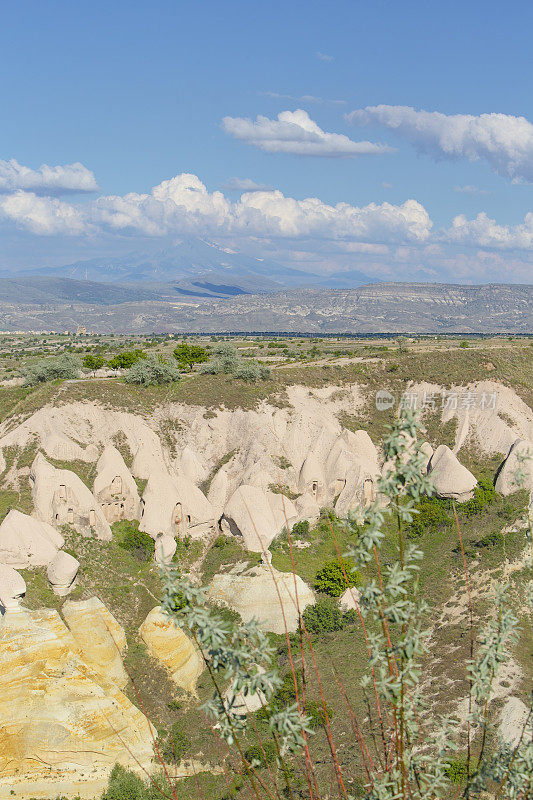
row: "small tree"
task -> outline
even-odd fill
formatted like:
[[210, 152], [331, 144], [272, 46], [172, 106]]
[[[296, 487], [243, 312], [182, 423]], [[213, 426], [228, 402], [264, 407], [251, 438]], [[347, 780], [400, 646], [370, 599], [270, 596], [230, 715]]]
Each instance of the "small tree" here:
[[131, 351], [126, 351], [116, 354], [109, 362], [109, 367], [113, 369], [128, 369], [140, 360], [147, 358], [147, 354], [141, 349], [135, 349]]
[[195, 364], [203, 363], [209, 361], [209, 354], [206, 349], [199, 345], [192, 345], [186, 342], [182, 342], [174, 349], [173, 354], [178, 363], [179, 369], [190, 371]]
[[105, 360], [102, 355], [87, 354], [83, 360], [83, 367], [93, 372], [97, 370], [102, 368], [105, 364]]
[[132, 367], [127, 371], [124, 377], [126, 383], [146, 386], [167, 384], [179, 380], [180, 376], [179, 370], [172, 364], [167, 363], [157, 358], [149, 357], [151, 358], [141, 359], [134, 363]]

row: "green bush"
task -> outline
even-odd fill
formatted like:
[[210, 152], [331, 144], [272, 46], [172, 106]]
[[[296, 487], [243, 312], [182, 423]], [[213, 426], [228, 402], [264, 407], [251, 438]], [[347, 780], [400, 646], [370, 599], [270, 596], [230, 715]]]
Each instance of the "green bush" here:
[[262, 365], [255, 361], [246, 362], [242, 361], [237, 364], [233, 372], [234, 377], [238, 378], [246, 382], [254, 383], [260, 380], [267, 380], [270, 376], [270, 370], [267, 366]]
[[183, 757], [186, 756], [190, 748], [190, 742], [183, 730], [181, 722], [176, 722], [171, 725], [169, 730], [160, 732], [157, 742], [157, 746], [162, 757], [166, 764], [170, 764], [179, 765]]
[[80, 362], [76, 357], [67, 353], [58, 357], [41, 361], [36, 364], [28, 366], [24, 374], [24, 386], [33, 386], [41, 383], [58, 379], [74, 379], [78, 378], [80, 371]]
[[153, 557], [155, 548], [154, 541], [147, 533], [139, 530], [139, 521], [135, 520], [122, 520], [113, 524], [112, 528], [114, 533], [117, 537], [119, 546], [129, 552], [139, 561], [149, 561]]
[[344, 627], [344, 621], [342, 612], [337, 602], [330, 596], [325, 598], [319, 598], [314, 605], [307, 606], [302, 614], [303, 622], [309, 634], [316, 634], [328, 633], [340, 630]]
[[186, 342], [183, 342], [174, 349], [173, 354], [178, 363], [179, 368], [183, 370], [190, 370], [193, 365], [206, 362], [209, 360], [209, 354], [206, 349], [199, 345], [192, 345]]
[[236, 349], [228, 343], [222, 343], [213, 348], [214, 358], [200, 367], [200, 372], [208, 374], [218, 374], [222, 373], [229, 374], [247, 382], [255, 382], [270, 378], [270, 369], [253, 360], [245, 360], [240, 357]]
[[264, 767], [268, 764], [275, 762], [277, 755], [277, 750], [274, 742], [266, 741], [261, 745], [257, 744], [253, 745], [246, 750], [244, 756], [249, 763], [254, 762], [258, 762], [260, 766]]
[[351, 571], [351, 565], [345, 564], [346, 577], [344, 574], [341, 564], [336, 559], [328, 562], [316, 573], [314, 587], [316, 591], [334, 597], [340, 597], [348, 587], [356, 586], [357, 575]]
[[179, 380], [180, 376], [179, 370], [173, 365], [165, 362], [157, 358], [150, 357], [150, 358], [139, 360], [127, 371], [124, 377], [126, 383], [146, 386], [167, 384]]
[[154, 795], [145, 785], [141, 778], [117, 764], [113, 769], [110, 776], [107, 788], [103, 794], [101, 800], [150, 800]]
[[466, 760], [461, 757], [449, 760], [445, 769], [445, 774], [452, 783], [459, 784], [467, 777]]
[[310, 721], [311, 728], [315, 729], [326, 726], [327, 722], [327, 718], [331, 719], [333, 713], [330, 707], [326, 705], [326, 710], [321, 702], [320, 703], [315, 700], [310, 700], [306, 705], [305, 711]]
[[100, 369], [104, 366], [106, 362], [103, 356], [99, 355], [88, 354], [84, 358], [82, 363], [84, 368], [93, 371]]
[[450, 508], [450, 501], [434, 497], [424, 497], [416, 504], [415, 508], [419, 513], [414, 515], [411, 523], [406, 527], [406, 536], [411, 539], [420, 537], [426, 532], [434, 533], [448, 529], [452, 526], [453, 518], [449, 512]]
[[291, 535], [303, 538], [308, 538], [310, 531], [310, 524], [308, 520], [300, 520], [293, 525], [291, 531]]
[[109, 362], [109, 367], [113, 369], [127, 369], [129, 368], [138, 361], [147, 358], [146, 353], [141, 349], [137, 349], [130, 351], [126, 351], [116, 354]]
[[494, 501], [496, 497], [496, 493], [492, 481], [488, 478], [481, 478], [474, 490], [474, 496], [468, 501], [461, 506], [461, 511], [465, 516], [470, 517], [480, 514], [485, 508], [488, 505]]

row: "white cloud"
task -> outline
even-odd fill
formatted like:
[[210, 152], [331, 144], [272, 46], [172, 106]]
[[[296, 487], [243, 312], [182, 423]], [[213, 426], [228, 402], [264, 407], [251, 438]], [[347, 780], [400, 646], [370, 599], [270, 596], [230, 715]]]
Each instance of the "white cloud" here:
[[377, 154], [393, 152], [393, 149], [385, 145], [365, 141], [355, 142], [345, 135], [325, 132], [311, 119], [305, 110], [299, 109], [293, 112], [289, 111], [281, 112], [275, 120], [259, 115], [255, 121], [248, 118], [234, 118], [227, 116], [222, 121], [222, 126], [225, 132], [246, 143], [272, 153], [284, 153], [300, 155], [342, 158], [353, 157], [360, 155]]
[[262, 94], [273, 99], [288, 100], [296, 102], [321, 104], [342, 105], [346, 104], [346, 100], [332, 99], [324, 98], [320, 96], [310, 95], [296, 95], [286, 94], [270, 91], [268, 91], [260, 94]]
[[223, 184], [222, 189], [226, 191], [254, 192], [257, 191], [272, 191], [273, 187], [263, 184], [259, 184], [248, 178], [241, 179], [236, 177], [232, 177]]
[[334, 59], [334, 57], [330, 55], [322, 53], [323, 52], [318, 51], [316, 54], [317, 58], [320, 60], [328, 62], [332, 62]]
[[501, 249], [522, 249], [527, 250], [533, 248], [533, 213], [526, 214], [523, 223], [514, 226], [510, 225], [501, 225], [492, 219], [483, 211], [472, 220], [468, 220], [464, 215], [457, 216], [453, 219], [451, 228], [444, 232], [443, 237], [445, 242]]
[[234, 209], [235, 225], [242, 230], [249, 230], [271, 236], [292, 237], [315, 237], [329, 239], [345, 238], [372, 242], [421, 241], [428, 237], [432, 226], [430, 218], [424, 207], [414, 200], [408, 200], [398, 207], [387, 202], [380, 205], [374, 203], [361, 207], [340, 203], [333, 206], [325, 204], [317, 198], [298, 200], [286, 197], [279, 191], [264, 193], [244, 194]]
[[88, 232], [89, 228], [81, 212], [77, 207], [54, 198], [40, 197], [33, 193], [20, 191], [13, 194], [0, 197], [0, 219], [10, 222], [35, 234], [48, 235], [60, 234], [67, 235], [77, 235]]
[[385, 189], [389, 189], [393, 188], [393, 185], [391, 183], [383, 181], [382, 184], [382, 188]]
[[490, 192], [473, 185], [465, 185], [463, 186], [459, 185], [454, 186], [454, 192], [459, 193], [473, 195], [486, 195], [490, 194]]
[[63, 234], [102, 233], [139, 234], [144, 236], [159, 237], [190, 233], [201, 235], [212, 233], [252, 237], [264, 240], [270, 237], [293, 239], [304, 237], [327, 240], [341, 239], [371, 243], [416, 242], [427, 240], [433, 223], [424, 207], [413, 199], [398, 205], [373, 203], [360, 207], [344, 203], [329, 205], [316, 198], [297, 199], [284, 196], [279, 190], [244, 192], [237, 202], [231, 202], [219, 191], [209, 192], [196, 175], [181, 174], [156, 186], [147, 194], [130, 193], [123, 196], [103, 196], [84, 206], [74, 206], [54, 198], [41, 198], [32, 193], [20, 192], [0, 199], [0, 218], [41, 235]]
[[446, 115], [439, 112], [418, 111], [408, 106], [379, 105], [353, 111], [345, 117], [351, 121], [366, 125], [383, 125], [414, 145], [419, 152], [426, 153], [437, 159], [442, 158], [457, 159], [463, 157], [471, 161], [485, 160], [496, 173], [513, 181], [533, 182], [533, 125], [525, 118], [496, 113], [483, 114], [478, 116], [460, 114]]
[[71, 164], [52, 166], [43, 163], [36, 171], [18, 163], [14, 158], [8, 161], [0, 159], [0, 193], [9, 193], [20, 190], [32, 192], [36, 194], [53, 195], [74, 193], [95, 192], [98, 188], [94, 173], [78, 162]]

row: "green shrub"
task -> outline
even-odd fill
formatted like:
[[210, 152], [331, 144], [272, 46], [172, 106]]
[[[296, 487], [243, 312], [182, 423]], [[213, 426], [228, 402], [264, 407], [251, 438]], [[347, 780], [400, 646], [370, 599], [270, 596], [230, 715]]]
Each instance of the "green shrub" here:
[[149, 800], [153, 795], [148, 789], [141, 778], [117, 764], [114, 767], [110, 775], [108, 785], [102, 796], [101, 800]]
[[481, 478], [474, 490], [474, 494], [472, 498], [461, 506], [461, 511], [465, 516], [470, 517], [480, 514], [485, 508], [488, 505], [494, 501], [496, 497], [496, 493], [492, 481], [488, 478]]
[[24, 374], [24, 386], [33, 386], [41, 383], [58, 379], [74, 379], [78, 378], [80, 371], [80, 362], [76, 357], [67, 353], [55, 358], [40, 361], [36, 364], [28, 366]]
[[126, 383], [146, 386], [167, 384], [180, 379], [180, 374], [178, 369], [173, 365], [165, 362], [157, 358], [150, 357], [150, 358], [139, 360], [127, 371], [124, 377]]
[[240, 357], [236, 349], [228, 343], [222, 343], [213, 348], [214, 358], [200, 367], [200, 372], [207, 374], [218, 374], [222, 373], [229, 374], [247, 382], [256, 382], [262, 379], [269, 379], [271, 369], [252, 360], [245, 360]]
[[84, 368], [94, 372], [95, 371], [102, 368], [106, 362], [103, 356], [99, 355], [88, 354], [84, 358], [82, 363]]
[[461, 757], [449, 760], [445, 769], [445, 774], [452, 783], [459, 784], [467, 777], [466, 760]]
[[315, 729], [326, 726], [327, 722], [327, 718], [331, 719], [333, 711], [326, 704], [326, 710], [321, 702], [320, 703], [315, 700], [307, 701], [305, 710], [308, 717], [309, 717], [311, 728]]
[[452, 526], [453, 518], [449, 512], [450, 508], [450, 502], [436, 497], [424, 497], [416, 504], [415, 508], [419, 513], [414, 515], [412, 521], [406, 528], [406, 534], [409, 539], [421, 537], [426, 532], [434, 533], [440, 531], [444, 531]]
[[133, 366], [137, 361], [148, 358], [146, 354], [142, 349], [137, 349], [130, 351], [126, 351], [116, 354], [109, 362], [109, 367], [113, 369], [127, 369]]
[[186, 342], [183, 342], [174, 349], [173, 354], [178, 363], [179, 368], [183, 370], [190, 370], [193, 365], [206, 362], [209, 360], [209, 354], [206, 349], [199, 345], [192, 345]]
[[118, 545], [129, 552], [139, 561], [148, 561], [154, 556], [154, 540], [146, 533], [139, 530], [139, 521], [122, 520], [113, 524], [113, 532], [119, 539]]
[[157, 746], [162, 757], [166, 764], [170, 764], [179, 765], [183, 757], [188, 754], [190, 747], [190, 742], [183, 730], [181, 722], [176, 722], [171, 725], [169, 730], [160, 732], [157, 742]]
[[330, 596], [325, 598], [319, 598], [314, 605], [307, 606], [302, 615], [303, 620], [305, 627], [310, 634], [316, 634], [328, 633], [340, 630], [344, 627], [343, 615], [337, 602]]
[[263, 767], [276, 761], [277, 755], [277, 750], [273, 741], [265, 741], [262, 745], [256, 744], [249, 747], [245, 752], [245, 757], [248, 762], [256, 762]]
[[316, 591], [334, 597], [340, 597], [348, 587], [356, 586], [356, 574], [352, 572], [350, 564], [345, 564], [346, 577], [344, 574], [341, 564], [336, 559], [328, 562], [316, 573], [314, 587]]
[[302, 538], [308, 538], [310, 531], [310, 524], [308, 520], [300, 520], [293, 525], [291, 531], [291, 535], [296, 536]]
[[234, 377], [238, 378], [246, 382], [254, 383], [260, 380], [267, 380], [270, 376], [270, 370], [267, 366], [262, 365], [255, 361], [251, 361], [247, 362], [241, 361], [236, 366], [233, 372]]

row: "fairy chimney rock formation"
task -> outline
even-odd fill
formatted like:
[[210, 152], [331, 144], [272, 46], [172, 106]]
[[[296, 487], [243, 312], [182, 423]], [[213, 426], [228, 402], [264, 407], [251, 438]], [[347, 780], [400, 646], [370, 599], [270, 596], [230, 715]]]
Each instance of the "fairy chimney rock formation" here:
[[73, 588], [80, 564], [73, 556], [63, 551], [59, 551], [53, 560], [48, 564], [47, 571], [47, 576], [50, 583], [55, 594], [59, 596], [66, 596]]
[[25, 568], [39, 566], [46, 566], [55, 556], [64, 543], [64, 537], [52, 526], [12, 508], [7, 515], [0, 526], [0, 563], [7, 564], [15, 568]]
[[26, 592], [26, 584], [22, 576], [14, 569], [10, 566], [0, 563], [0, 606], [7, 612], [14, 612], [21, 611], [21, 601]]

